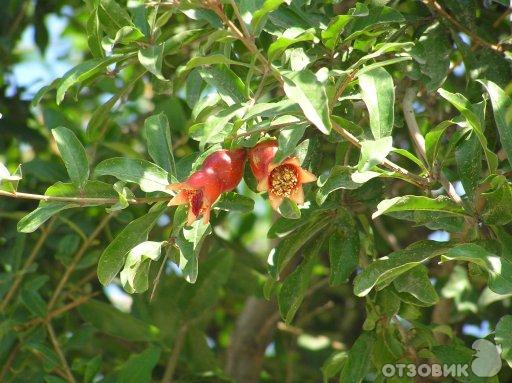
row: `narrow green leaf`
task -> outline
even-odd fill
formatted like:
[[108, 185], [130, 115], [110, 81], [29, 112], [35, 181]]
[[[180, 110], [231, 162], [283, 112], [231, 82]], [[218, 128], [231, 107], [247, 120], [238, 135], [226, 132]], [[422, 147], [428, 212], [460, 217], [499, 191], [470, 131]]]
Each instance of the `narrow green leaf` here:
[[168, 172], [171, 176], [176, 177], [176, 167], [172, 149], [172, 143], [169, 123], [166, 115], [162, 111], [162, 113], [148, 117], [145, 122], [145, 134], [148, 147], [148, 151], [151, 157], [155, 162], [159, 166]]
[[356, 277], [354, 283], [354, 293], [359, 297], [365, 296], [377, 285], [381, 288], [392, 282], [395, 278], [423, 262], [435, 257], [445, 254], [450, 249], [452, 245], [445, 243], [430, 241], [421, 241], [413, 244], [405, 249], [389, 254], [388, 257], [379, 259], [373, 262]]
[[297, 145], [303, 136], [305, 132], [306, 126], [305, 124], [296, 124], [288, 128], [282, 129], [279, 134], [278, 139], [278, 149], [273, 160], [273, 163], [278, 164], [293, 154]]
[[17, 227], [17, 231], [24, 233], [29, 233], [33, 232], [54, 215], [64, 210], [80, 206], [76, 204], [62, 202], [49, 202], [42, 205], [25, 216], [18, 222]]
[[167, 191], [168, 179], [168, 175], [166, 171], [158, 166], [146, 160], [133, 159], [121, 157], [115, 157], [103, 161], [97, 165], [94, 171], [94, 175], [98, 177], [108, 175], [113, 176], [122, 181], [135, 183], [139, 184], [142, 190], [146, 192], [163, 191]]
[[498, 165], [498, 158], [496, 154], [489, 149], [487, 139], [484, 133], [484, 129], [482, 125], [481, 120], [474, 111], [472, 106], [464, 96], [458, 93], [451, 93], [443, 89], [438, 89], [439, 94], [453, 105], [461, 113], [477, 136], [484, 151], [490, 173], [494, 173]]
[[328, 100], [325, 87], [310, 70], [303, 70], [299, 72], [284, 72], [284, 90], [288, 98], [298, 104], [301, 108], [306, 118], [324, 134], [329, 134], [332, 127], [329, 114]]
[[429, 279], [428, 270], [424, 265], [418, 265], [409, 271], [397, 277], [393, 282], [397, 291], [404, 294], [408, 294], [430, 306], [435, 304], [439, 299], [437, 293]]
[[313, 267], [316, 261], [316, 252], [313, 254], [308, 254], [308, 259], [303, 260], [299, 266], [285, 279], [278, 293], [278, 303], [281, 316], [287, 324], [291, 323], [304, 298], [304, 296], [309, 286], [312, 275]]
[[69, 70], [62, 78], [57, 87], [56, 100], [57, 104], [61, 103], [68, 89], [77, 84], [103, 73], [109, 65], [128, 58], [131, 56], [129, 55], [115, 55], [104, 58], [95, 58], [82, 63]]
[[109, 284], [122, 268], [124, 264], [128, 252], [137, 245], [143, 241], [147, 240], [148, 234], [151, 229], [165, 209], [165, 206], [155, 205], [147, 214], [132, 221], [119, 233], [103, 252], [99, 260], [97, 272], [100, 282], [104, 285]]
[[146, 323], [132, 315], [120, 311], [111, 305], [97, 300], [92, 299], [77, 307], [80, 315], [85, 321], [90, 323], [100, 331], [106, 334], [120, 338], [126, 341], [141, 342], [149, 342], [158, 339], [161, 331], [156, 327], [150, 324]]
[[257, 36], [265, 24], [268, 14], [276, 10], [285, 0], [265, 0], [262, 6], [253, 14], [251, 23], [253, 31]]
[[199, 73], [203, 79], [203, 80], [216, 89], [224, 101], [230, 106], [236, 104], [240, 104], [246, 101], [245, 94], [245, 86], [242, 80], [230, 69], [224, 65], [219, 65], [214, 67], [200, 68]]
[[496, 124], [500, 136], [500, 140], [509, 162], [512, 166], [512, 101], [508, 95], [496, 84], [491, 81], [487, 81], [479, 80], [485, 87], [490, 97]]
[[126, 9], [118, 4], [115, 0], [100, 0], [99, 4], [105, 15], [108, 19], [111, 24], [111, 26], [118, 30], [125, 26], [132, 25], [132, 21], [130, 16]]
[[371, 364], [371, 358], [375, 342], [375, 338], [371, 333], [363, 332], [357, 339], [348, 352], [348, 357], [344, 365], [340, 378], [340, 382], [358, 383], [362, 382]]
[[430, 197], [407, 195], [409, 196], [396, 197], [391, 199], [387, 199], [380, 202], [377, 207], [377, 211], [371, 216], [374, 219], [383, 214], [391, 215], [396, 212], [411, 211], [433, 211], [449, 213], [459, 215], [465, 215], [464, 210], [457, 204], [447, 197], [441, 196], [435, 199], [429, 198]]
[[357, 267], [359, 263], [360, 240], [358, 230], [352, 217], [345, 211], [341, 216], [334, 230], [329, 239], [329, 254], [330, 270], [329, 283], [332, 285], [338, 285], [347, 281], [351, 274]]
[[363, 172], [367, 171], [371, 169], [375, 166], [381, 164], [387, 156], [393, 149], [392, 144], [392, 136], [388, 136], [373, 140], [366, 140], [361, 142], [361, 155], [357, 166], [359, 171]]
[[89, 176], [89, 167], [85, 149], [74, 133], [68, 129], [63, 127], [59, 127], [51, 130], [71, 180], [79, 189], [83, 188]]
[[116, 380], [117, 383], [152, 383], [152, 372], [160, 359], [161, 349], [155, 346], [151, 346], [140, 354], [134, 354], [122, 365]]
[[129, 293], [141, 293], [145, 291], [149, 288], [149, 282], [148, 280], [151, 261], [157, 261], [159, 258], [161, 253], [162, 247], [166, 242], [145, 241], [139, 244], [130, 250], [126, 258], [123, 269], [120, 274], [120, 278], [124, 289]]
[[176, 244], [180, 251], [180, 257], [179, 266], [182, 270], [185, 278], [189, 283], [195, 283], [198, 275], [198, 255], [204, 240], [211, 232], [211, 227], [209, 224], [205, 224], [202, 220], [197, 220], [189, 227], [183, 228], [179, 233], [176, 239]]
[[392, 132], [394, 121], [394, 106], [395, 94], [393, 80], [387, 71], [383, 68], [377, 68], [358, 76], [362, 99], [367, 106], [370, 118], [370, 125], [373, 135], [376, 140], [390, 136]]
[[295, 255], [306, 243], [327, 226], [329, 222], [329, 218], [322, 217], [296, 229], [292, 234], [280, 241], [276, 248], [271, 251], [271, 256], [269, 256], [270, 270], [270, 274], [274, 279], [278, 279], [280, 273], [288, 263]]
[[449, 250], [442, 258], [445, 260], [460, 260], [474, 263], [483, 268], [489, 273], [489, 288], [497, 294], [512, 294], [512, 264], [506, 260], [490, 252], [481, 246], [474, 243], [464, 243], [456, 246]]
[[510, 367], [512, 367], [512, 315], [504, 315], [500, 320], [496, 326], [495, 337], [495, 343], [501, 345], [502, 350], [501, 355], [503, 359], [507, 362]]
[[141, 64], [151, 73], [156, 76], [159, 80], [166, 81], [165, 77], [162, 74], [162, 67], [164, 52], [164, 44], [157, 45], [153, 45], [147, 48], [142, 49], [138, 51], [138, 59]]

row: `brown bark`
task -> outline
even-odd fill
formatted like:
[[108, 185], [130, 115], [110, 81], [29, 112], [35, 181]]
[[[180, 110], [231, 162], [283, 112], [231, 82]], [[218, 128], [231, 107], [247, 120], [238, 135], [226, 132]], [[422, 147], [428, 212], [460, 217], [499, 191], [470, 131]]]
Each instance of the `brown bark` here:
[[246, 300], [244, 308], [237, 321], [235, 329], [231, 337], [231, 343], [229, 347], [227, 355], [226, 372], [233, 378], [235, 382], [246, 383], [258, 383], [264, 359], [264, 354], [267, 346], [271, 340], [279, 318], [275, 302], [256, 298], [250, 297]]

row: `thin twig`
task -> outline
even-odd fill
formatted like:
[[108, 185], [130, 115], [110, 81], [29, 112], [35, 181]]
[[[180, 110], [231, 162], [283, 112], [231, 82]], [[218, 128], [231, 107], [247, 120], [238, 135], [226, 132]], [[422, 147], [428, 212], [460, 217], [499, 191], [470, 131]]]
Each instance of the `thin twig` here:
[[[413, 103], [416, 97], [417, 90], [413, 87], [409, 87], [405, 92], [402, 104], [402, 107], [406, 124], [413, 142], [419, 155], [426, 161], [426, 155], [425, 140], [421, 133], [418, 125], [416, 119], [413, 107]], [[439, 180], [449, 197], [455, 202], [459, 204], [462, 202], [453, 185], [445, 176], [441, 171], [439, 175]]]
[[[403, 179], [416, 186], [423, 189], [428, 187], [429, 181], [426, 179], [418, 176], [401, 167], [388, 159], [385, 159], [382, 161], [382, 165], [394, 172], [402, 175]], [[332, 121], [332, 126], [334, 130], [338, 133], [347, 141], [357, 148], [361, 148], [362, 145], [360, 141], [348, 131], [343, 128], [336, 123]]]
[[[91, 205], [114, 204], [118, 202], [117, 198], [82, 197], [73, 197], [51, 196], [19, 192], [14, 193], [0, 190], [0, 197], [3, 196], [18, 199], [38, 200], [48, 202], [62, 202], [75, 203], [79, 205]], [[130, 204], [146, 204], [156, 202], [169, 200], [171, 197], [147, 197], [143, 198], [131, 198], [126, 200]]]
[[498, 53], [503, 54], [503, 47], [500, 45], [491, 43], [485, 40], [480, 37], [475, 33], [468, 28], [463, 25], [443, 9], [441, 5], [435, 0], [422, 0], [422, 2], [435, 12], [447, 20], [452, 24], [458, 29], [466, 34], [471, 37], [474, 42], [479, 45], [490, 49]]
[[495, 20], [492, 25], [494, 27], [492, 28], [497, 28], [506, 17], [512, 13], [512, 8], [509, 8]]
[[379, 216], [379, 218], [374, 218], [374, 225], [377, 230], [377, 231], [386, 242], [390, 248], [394, 251], [399, 251], [401, 248], [395, 235], [387, 230]]
[[115, 214], [111, 214], [105, 216], [94, 231], [80, 247], [72, 261], [66, 269], [55, 290], [48, 304], [48, 310], [52, 309], [57, 301], [62, 290], [84, 254], [105, 226]]
[[5, 363], [0, 372], [0, 382], [4, 382], [5, 380], [4, 379], [11, 368], [12, 365], [16, 357], [20, 350], [20, 345], [18, 342], [12, 349]]
[[172, 383], [174, 374], [177, 366], [179, 356], [183, 347], [187, 331], [188, 331], [188, 326], [184, 323], [179, 330], [174, 343], [174, 347], [172, 351], [169, 359], [167, 363], [163, 378], [161, 383]]
[[42, 228], [42, 233], [39, 237], [32, 251], [22, 267], [11, 286], [11, 287], [0, 304], [0, 312], [3, 312], [14, 296], [24, 277], [28, 268], [32, 265], [40, 251], [50, 232], [55, 219], [52, 218], [46, 227]]
[[54, 330], [53, 327], [49, 321], [47, 324], [47, 328], [50, 339], [53, 345], [55, 350], [58, 355], [62, 365], [66, 373], [69, 382], [72, 383], [76, 383], [76, 381], [72, 373], [68, 363], [62, 350], [60, 346]]
[[31, 320], [23, 324], [14, 327], [14, 331], [20, 331], [24, 330], [29, 329], [45, 322], [47, 322], [58, 316], [67, 312], [85, 303], [93, 297], [100, 294], [99, 290], [95, 292], [87, 295], [82, 296], [71, 302], [48, 313], [45, 318], [38, 317]]

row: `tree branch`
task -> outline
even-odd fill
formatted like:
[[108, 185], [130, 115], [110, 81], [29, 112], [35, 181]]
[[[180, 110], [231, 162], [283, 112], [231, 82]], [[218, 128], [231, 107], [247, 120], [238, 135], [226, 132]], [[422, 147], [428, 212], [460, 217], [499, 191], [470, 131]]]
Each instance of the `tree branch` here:
[[[413, 103], [416, 97], [417, 89], [413, 87], [408, 87], [405, 92], [402, 104], [403, 114], [412, 140], [419, 155], [426, 161], [426, 155], [425, 140], [421, 133], [418, 125], [416, 119], [413, 107]], [[449, 197], [455, 202], [459, 204], [462, 202], [460, 196], [457, 194], [454, 186], [445, 176], [441, 171], [439, 175], [439, 180]]]
[[485, 47], [494, 51], [498, 53], [502, 54], [504, 53], [502, 45], [491, 43], [485, 40], [480, 37], [475, 33], [468, 28], [463, 25], [442, 8], [442, 6], [435, 0], [422, 0], [423, 3], [432, 10], [448, 21], [458, 29], [466, 34], [471, 37], [474, 42], [479, 45]]
[[[0, 197], [3, 196], [18, 199], [36, 200], [48, 202], [63, 202], [76, 203], [80, 205], [95, 204], [93, 205], [114, 204], [118, 202], [118, 198], [80, 197], [73, 197], [51, 196], [19, 192], [13, 192], [15, 193], [0, 190]], [[159, 197], [131, 198], [126, 200], [130, 204], [145, 204], [162, 201], [166, 201], [170, 199], [170, 197], [164, 197]]]
[[48, 236], [54, 223], [55, 219], [52, 218], [46, 227], [42, 229], [42, 233], [39, 237], [32, 251], [19, 272], [11, 286], [9, 290], [6, 294], [3, 300], [0, 304], [0, 312], [3, 312], [14, 296], [26, 273], [26, 271], [32, 264], [35, 260]]
[[70, 264], [66, 269], [66, 270], [59, 282], [48, 304], [48, 310], [52, 309], [57, 301], [62, 290], [84, 254], [89, 247], [105, 226], [116, 214], [109, 214], [104, 217], [100, 222], [97, 227], [91, 235], [83, 243]]

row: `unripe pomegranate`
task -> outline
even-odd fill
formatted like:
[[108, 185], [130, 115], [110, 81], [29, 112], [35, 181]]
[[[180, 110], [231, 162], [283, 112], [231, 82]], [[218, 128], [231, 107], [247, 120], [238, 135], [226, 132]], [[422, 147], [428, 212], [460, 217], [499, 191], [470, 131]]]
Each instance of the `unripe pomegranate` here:
[[187, 225], [191, 225], [201, 214], [205, 223], [209, 222], [212, 204], [217, 200], [221, 193], [221, 186], [217, 175], [211, 170], [199, 170], [193, 173], [185, 182], [167, 185], [168, 190], [174, 190], [178, 191], [177, 195], [169, 201], [169, 206], [188, 204], [189, 208], [187, 221]]
[[245, 149], [238, 149], [234, 150], [220, 150], [213, 153], [206, 157], [200, 169], [192, 174], [185, 182], [167, 185], [168, 190], [174, 190], [178, 192], [176, 196], [169, 202], [168, 206], [187, 204], [189, 208], [187, 223], [190, 226], [201, 214], [205, 223], [209, 222], [211, 210], [211, 207], [222, 193], [234, 189], [242, 179], [246, 153]]
[[246, 149], [236, 149], [234, 150], [219, 150], [207, 156], [202, 165], [201, 169], [205, 170], [209, 169], [215, 173], [221, 186], [222, 192], [229, 191], [235, 188], [241, 181], [243, 174], [246, 157]]
[[277, 210], [286, 197], [298, 204], [304, 204], [304, 194], [302, 184], [312, 182], [316, 180], [316, 176], [308, 171], [302, 168], [299, 161], [296, 157], [289, 157], [280, 164], [272, 164], [278, 146], [275, 140], [261, 142], [249, 151], [249, 163], [252, 171], [258, 182], [257, 191], [267, 191], [270, 203], [274, 210]]

